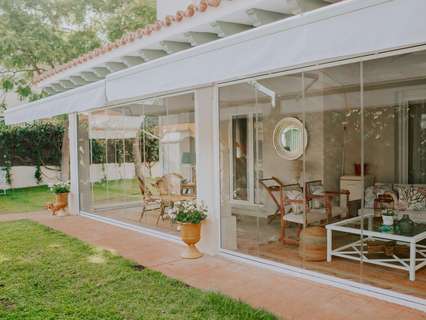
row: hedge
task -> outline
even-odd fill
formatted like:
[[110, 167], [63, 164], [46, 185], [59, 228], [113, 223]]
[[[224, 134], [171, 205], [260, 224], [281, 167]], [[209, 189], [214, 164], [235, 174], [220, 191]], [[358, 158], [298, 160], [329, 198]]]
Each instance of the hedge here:
[[31, 166], [48, 165], [56, 166], [61, 164], [61, 152], [64, 129], [62, 124], [58, 123], [41, 123], [28, 124], [24, 126], [6, 126], [0, 123], [0, 166], [8, 167], [9, 166], [18, 166], [27, 165]]

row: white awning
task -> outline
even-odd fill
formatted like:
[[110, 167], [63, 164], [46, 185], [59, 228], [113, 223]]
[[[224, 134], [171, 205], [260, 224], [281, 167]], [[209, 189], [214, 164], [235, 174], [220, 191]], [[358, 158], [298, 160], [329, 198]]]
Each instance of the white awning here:
[[426, 0], [353, 0], [343, 2], [269, 24], [186, 50], [108, 75], [104, 81], [76, 89], [10, 110], [5, 114], [7, 123], [15, 123], [50, 117], [56, 115], [87, 110], [131, 99], [151, 97], [256, 75], [285, 70], [331, 61], [377, 53], [412, 46], [426, 44], [426, 24], [422, 16], [426, 9]]
[[362, 0], [360, 1], [346, 1], [334, 6], [326, 7], [289, 18], [184, 51], [109, 75], [106, 82], [107, 96], [110, 101], [118, 101], [127, 99], [148, 97], [157, 94], [189, 89], [266, 73], [279, 71], [334, 60], [348, 58], [426, 43], [426, 23], [419, 13], [426, 12], [426, 0]]
[[106, 105], [105, 80], [102, 80], [61, 93], [33, 102], [8, 109], [5, 113], [5, 120], [6, 124], [13, 124], [32, 121], [40, 119], [50, 118], [55, 116], [88, 110], [101, 107]]

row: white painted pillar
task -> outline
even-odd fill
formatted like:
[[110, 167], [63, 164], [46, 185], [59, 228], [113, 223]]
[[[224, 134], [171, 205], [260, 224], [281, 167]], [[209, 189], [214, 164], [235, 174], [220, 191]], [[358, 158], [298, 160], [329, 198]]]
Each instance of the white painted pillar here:
[[71, 215], [78, 215], [80, 210], [79, 207], [79, 186], [78, 163], [78, 118], [76, 113], [68, 114], [69, 120], [69, 132], [70, 164], [70, 178], [71, 188], [69, 198], [69, 211]]
[[215, 158], [216, 151], [214, 146], [219, 142], [215, 140], [215, 126], [217, 122], [217, 106], [215, 94], [215, 88], [209, 87], [196, 90], [195, 97], [196, 146], [196, 164], [197, 186], [197, 194], [199, 199], [205, 202], [209, 209], [209, 216], [202, 227], [202, 239], [199, 245], [200, 249], [205, 253], [210, 254], [216, 254], [220, 246], [220, 210], [217, 206], [219, 193], [218, 195], [219, 174], [216, 163]]

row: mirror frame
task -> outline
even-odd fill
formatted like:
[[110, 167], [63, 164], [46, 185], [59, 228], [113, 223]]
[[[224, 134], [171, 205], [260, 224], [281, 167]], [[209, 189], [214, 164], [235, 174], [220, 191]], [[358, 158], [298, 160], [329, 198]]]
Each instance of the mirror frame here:
[[[273, 134], [273, 143], [275, 150], [279, 156], [287, 160], [296, 160], [300, 158], [303, 154], [307, 147], [308, 143], [308, 133], [305, 127], [302, 122], [298, 119], [294, 117], [285, 117], [278, 122], [275, 127]], [[304, 131], [304, 146], [302, 151], [298, 152], [290, 152], [284, 149], [281, 141], [281, 137], [282, 131], [290, 126]]]

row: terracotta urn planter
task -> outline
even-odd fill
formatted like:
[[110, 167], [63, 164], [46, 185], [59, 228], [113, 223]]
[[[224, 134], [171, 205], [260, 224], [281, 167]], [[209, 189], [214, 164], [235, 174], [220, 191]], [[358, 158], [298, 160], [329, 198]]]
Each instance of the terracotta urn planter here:
[[47, 208], [54, 216], [58, 215], [58, 211], [63, 216], [68, 214], [65, 210], [68, 206], [68, 194], [70, 193], [56, 193], [55, 196], [55, 202], [53, 203], [47, 204]]
[[187, 259], [196, 259], [201, 257], [204, 255], [197, 249], [196, 244], [200, 241], [201, 233], [201, 223], [197, 224], [187, 223], [182, 223], [180, 230], [182, 240], [187, 246], [183, 252], [182, 251], [181, 257]]
[[68, 206], [68, 197], [69, 193], [59, 193], [55, 194], [55, 206], [61, 207], [64, 208]]

